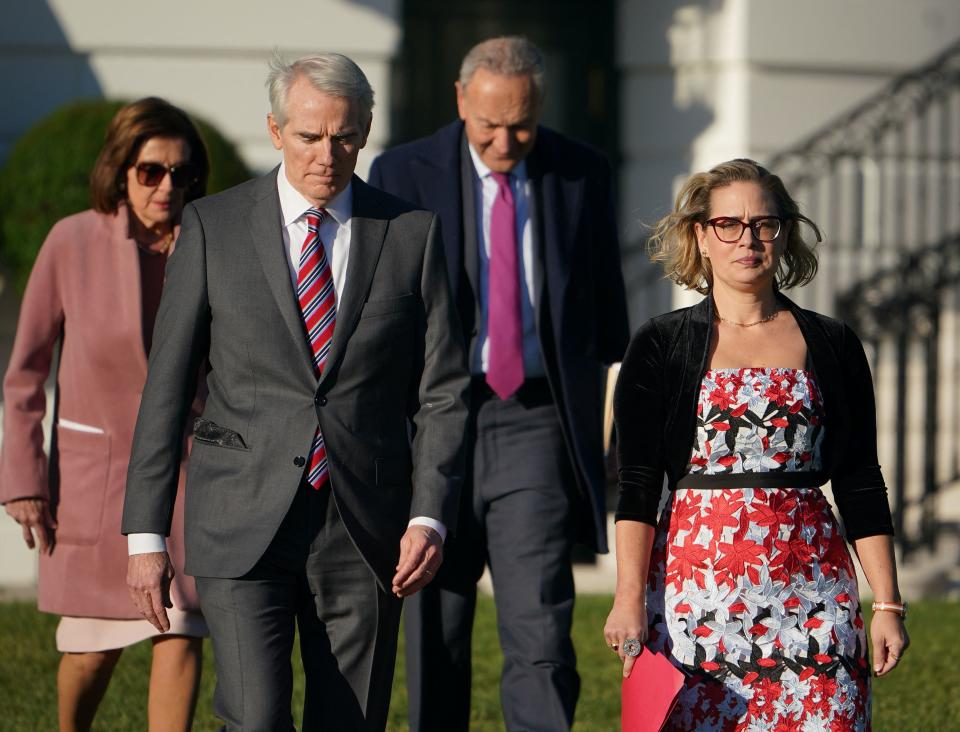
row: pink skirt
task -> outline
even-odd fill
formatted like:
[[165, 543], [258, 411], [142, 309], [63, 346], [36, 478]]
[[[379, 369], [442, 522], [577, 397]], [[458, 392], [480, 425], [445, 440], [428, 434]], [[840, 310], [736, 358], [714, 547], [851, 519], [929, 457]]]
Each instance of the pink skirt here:
[[174, 608], [168, 608], [167, 613], [171, 628], [164, 634], [159, 631], [146, 620], [133, 620], [94, 618], [65, 616], [61, 618], [56, 634], [57, 651], [67, 653], [97, 652], [128, 647], [141, 641], [158, 636], [173, 636], [206, 637], [210, 634], [202, 615]]

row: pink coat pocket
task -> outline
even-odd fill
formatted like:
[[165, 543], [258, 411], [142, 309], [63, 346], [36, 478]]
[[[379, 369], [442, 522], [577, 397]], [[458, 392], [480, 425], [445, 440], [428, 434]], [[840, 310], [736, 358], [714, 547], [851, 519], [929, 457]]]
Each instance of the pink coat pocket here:
[[110, 461], [110, 438], [107, 434], [82, 431], [58, 425], [57, 430], [57, 443], [59, 478], [59, 495], [54, 504], [55, 515], [59, 525], [56, 534], [56, 541], [63, 544], [88, 545], [96, 543], [101, 534]]

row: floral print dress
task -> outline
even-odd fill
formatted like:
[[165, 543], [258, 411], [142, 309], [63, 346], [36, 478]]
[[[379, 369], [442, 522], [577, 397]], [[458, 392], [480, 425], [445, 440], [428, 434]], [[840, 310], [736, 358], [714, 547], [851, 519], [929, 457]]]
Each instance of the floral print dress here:
[[[677, 488], [657, 527], [647, 593], [650, 648], [665, 651], [687, 677], [666, 728], [676, 730], [869, 730], [870, 694], [865, 635], [854, 567], [837, 522], [820, 488], [722, 487], [718, 489]], [[823, 435], [821, 398], [811, 373], [804, 370], [748, 368], [709, 370], [701, 383], [695, 443], [688, 470], [692, 475], [819, 471]], [[742, 474], [733, 483], [744, 486]]]

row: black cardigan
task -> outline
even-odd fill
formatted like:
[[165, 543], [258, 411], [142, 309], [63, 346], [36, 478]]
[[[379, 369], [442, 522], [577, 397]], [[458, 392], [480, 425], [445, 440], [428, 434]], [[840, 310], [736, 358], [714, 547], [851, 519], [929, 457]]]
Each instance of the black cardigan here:
[[[697, 406], [701, 381], [707, 368], [714, 315], [712, 298], [708, 296], [701, 303], [647, 320], [633, 337], [621, 366], [615, 393], [614, 408], [618, 444], [620, 496], [615, 520], [635, 520], [655, 525], [665, 472], [671, 491], [686, 473], [695, 438]], [[791, 311], [807, 344], [808, 361], [824, 400], [823, 474], [832, 482], [833, 495], [849, 541], [876, 534], [893, 534], [892, 520], [876, 451], [876, 418], [872, 379], [862, 344], [849, 326], [836, 320], [799, 307], [780, 293], [780, 303]]]

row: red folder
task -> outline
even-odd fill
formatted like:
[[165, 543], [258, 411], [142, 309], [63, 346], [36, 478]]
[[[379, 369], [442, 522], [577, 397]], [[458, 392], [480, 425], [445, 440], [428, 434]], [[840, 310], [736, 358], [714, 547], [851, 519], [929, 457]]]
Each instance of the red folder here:
[[656, 732], [661, 729], [676, 703], [678, 694], [684, 683], [684, 674], [673, 665], [665, 655], [644, 648], [641, 654], [637, 657], [630, 676], [624, 679], [622, 685], [622, 732]]

